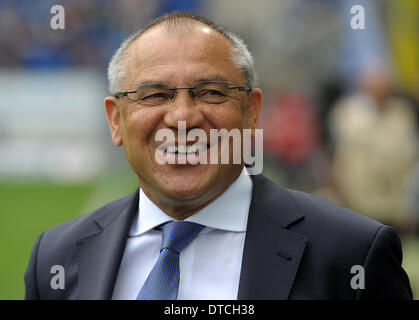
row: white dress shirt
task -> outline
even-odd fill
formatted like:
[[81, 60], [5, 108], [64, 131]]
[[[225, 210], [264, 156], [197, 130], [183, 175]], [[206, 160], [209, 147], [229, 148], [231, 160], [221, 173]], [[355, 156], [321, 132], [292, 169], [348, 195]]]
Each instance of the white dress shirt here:
[[[246, 174], [244, 166], [242, 173], [230, 187], [215, 200], [202, 209], [185, 220], [206, 226], [180, 255], [180, 278], [178, 300], [237, 299], [244, 242], [252, 191], [252, 179]], [[112, 299], [121, 299], [126, 300], [135, 299], [158, 258], [162, 240], [162, 233], [153, 228], [163, 223], [174, 220], [166, 214], [159, 208], [140, 190], [139, 205], [139, 212], [134, 219], [130, 231], [114, 289]]]

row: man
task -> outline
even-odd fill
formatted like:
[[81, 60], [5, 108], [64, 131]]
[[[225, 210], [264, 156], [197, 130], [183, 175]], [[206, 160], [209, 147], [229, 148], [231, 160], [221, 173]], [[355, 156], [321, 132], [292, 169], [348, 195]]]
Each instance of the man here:
[[[213, 162], [192, 163], [197, 156], [208, 155], [215, 149], [223, 150], [226, 145], [232, 147], [230, 139], [203, 144], [187, 154], [195, 140], [181, 144], [180, 131], [200, 130], [207, 135], [213, 129], [239, 130], [240, 134], [249, 128], [254, 136], [262, 106], [262, 91], [254, 86], [255, 81], [253, 60], [245, 45], [237, 36], [202, 18], [188, 13], [173, 13], [158, 18], [124, 42], [111, 61], [108, 74], [112, 96], [105, 99], [105, 108], [113, 143], [118, 146], [123, 145], [128, 160], [138, 178], [139, 189], [129, 196], [116, 200], [89, 214], [59, 225], [42, 233], [36, 241], [25, 277], [27, 299], [356, 299], [379, 298], [412, 299], [408, 277], [401, 266], [402, 253], [399, 238], [393, 229], [326, 201], [306, 194], [281, 188], [261, 175], [247, 176], [243, 161], [234, 162], [234, 148], [229, 148], [229, 162], [221, 163], [221, 151]], [[172, 132], [175, 140], [160, 140], [162, 131]], [[53, 266], [64, 272], [61, 277], [50, 273]], [[157, 162], [159, 154], [174, 162]]]

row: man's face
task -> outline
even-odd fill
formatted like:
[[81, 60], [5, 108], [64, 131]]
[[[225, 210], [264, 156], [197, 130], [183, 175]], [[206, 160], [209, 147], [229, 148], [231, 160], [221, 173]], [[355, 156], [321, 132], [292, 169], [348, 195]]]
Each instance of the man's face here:
[[[261, 103], [261, 92], [256, 89], [249, 94], [235, 90], [231, 93], [234, 98], [220, 104], [205, 104], [193, 99], [187, 90], [176, 91], [175, 98], [168, 103], [157, 106], [140, 106], [126, 97], [119, 99], [109, 97], [104, 100], [113, 141], [117, 145], [123, 144], [128, 161], [137, 175], [139, 184], [149, 198], [169, 214], [179, 211], [187, 215], [188, 210], [199, 209], [222, 193], [237, 177], [243, 168], [243, 164], [219, 164], [202, 163], [194, 164], [159, 164], [155, 159], [156, 150], [164, 142], [155, 140], [159, 129], [170, 129], [177, 139], [178, 121], [186, 121], [186, 131], [195, 128], [204, 130], [209, 138], [211, 129], [255, 128], [260, 113]], [[231, 43], [217, 32], [197, 23], [193, 32], [180, 35], [169, 33], [159, 25], [146, 32], [129, 47], [127, 60], [128, 74], [123, 84], [123, 91], [133, 90], [146, 83], [164, 83], [172, 87], [190, 87], [202, 79], [224, 79], [236, 85], [245, 85], [243, 77], [231, 60]]]

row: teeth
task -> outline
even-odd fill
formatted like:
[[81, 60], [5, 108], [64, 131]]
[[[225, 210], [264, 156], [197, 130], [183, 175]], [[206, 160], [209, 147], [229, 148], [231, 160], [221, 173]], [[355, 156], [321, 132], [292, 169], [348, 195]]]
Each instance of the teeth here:
[[196, 153], [199, 148], [196, 144], [194, 144], [187, 147], [187, 153]]
[[181, 152], [182, 154], [189, 153], [195, 153], [201, 151], [205, 149], [205, 145], [196, 143], [192, 145], [169, 145], [167, 148], [167, 152], [170, 153], [176, 153], [176, 152], [180, 154]]
[[167, 148], [167, 152], [171, 153], [175, 153], [177, 150], [177, 146], [173, 145], [169, 145]]

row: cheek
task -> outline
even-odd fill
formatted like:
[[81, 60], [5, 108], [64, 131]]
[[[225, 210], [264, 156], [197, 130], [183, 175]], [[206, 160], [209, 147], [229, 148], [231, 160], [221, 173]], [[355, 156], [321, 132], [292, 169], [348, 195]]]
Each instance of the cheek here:
[[226, 107], [222, 106], [213, 106], [209, 108], [206, 108], [202, 111], [206, 118], [213, 128], [219, 128], [219, 129], [223, 128], [228, 129], [237, 128], [241, 128], [245, 126], [245, 114], [239, 106], [234, 105]]
[[134, 140], [139, 141], [137, 140], [147, 141], [150, 137], [154, 129], [162, 119], [162, 114], [159, 110], [147, 109], [134, 109], [128, 113], [125, 118], [124, 124], [125, 138], [129, 141]]

